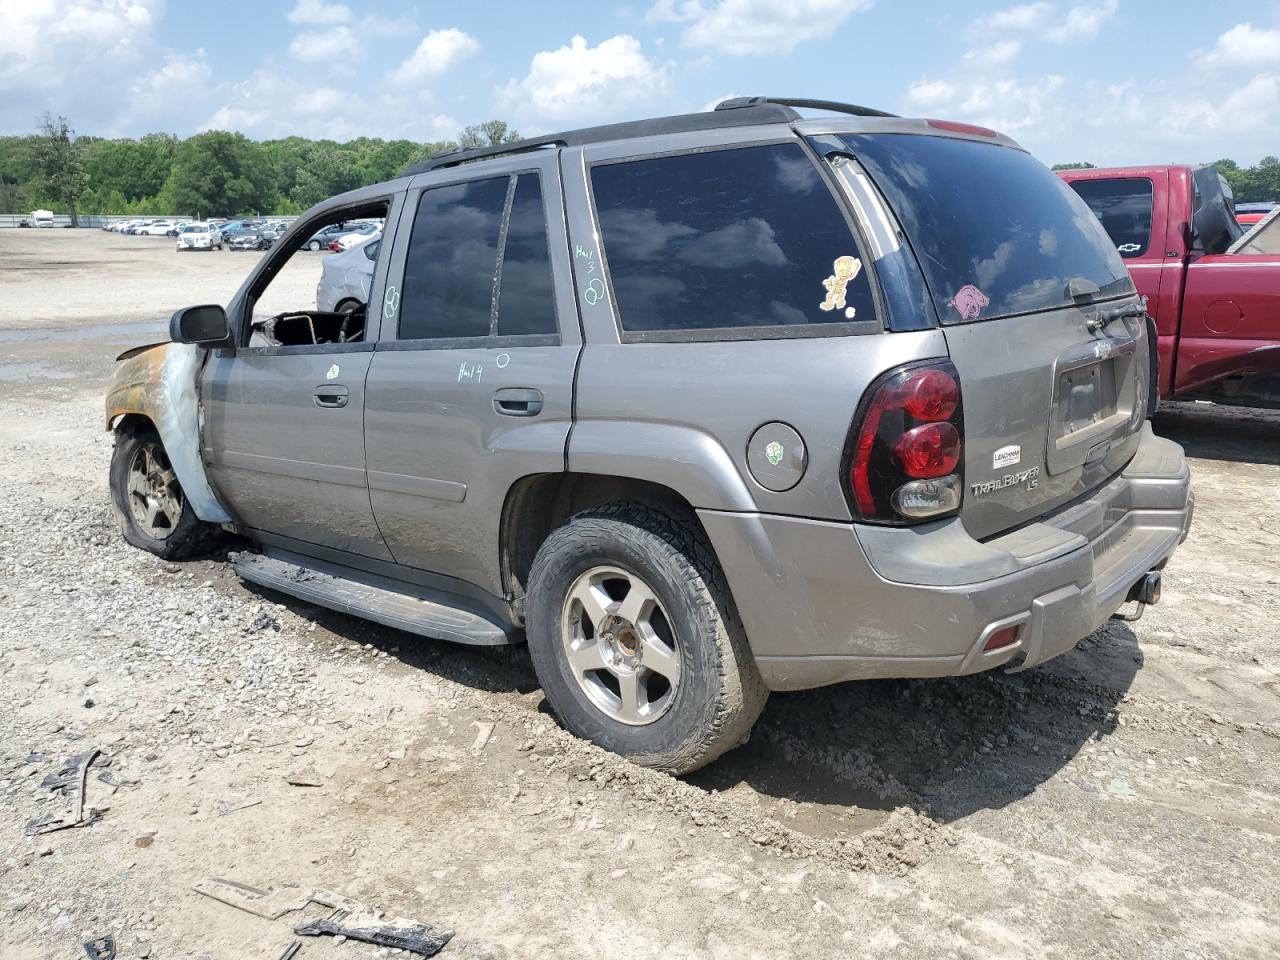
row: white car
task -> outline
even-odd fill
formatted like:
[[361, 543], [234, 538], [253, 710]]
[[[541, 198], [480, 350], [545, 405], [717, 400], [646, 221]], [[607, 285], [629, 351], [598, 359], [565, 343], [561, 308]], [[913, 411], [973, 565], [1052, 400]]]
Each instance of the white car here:
[[380, 236], [382, 227], [373, 223], [363, 223], [356, 227], [351, 232], [337, 236], [336, 241], [339, 247], [339, 252], [348, 250], [355, 246], [366, 243], [372, 238]]
[[173, 223], [169, 221], [156, 221], [140, 228], [135, 231], [135, 235], [148, 236], [166, 236], [168, 232], [173, 228]]
[[216, 227], [204, 222], [192, 222], [181, 227], [177, 239], [176, 249], [180, 251], [185, 250], [210, 250], [223, 248], [223, 240], [221, 234]]
[[361, 237], [365, 242], [339, 253], [335, 253], [325, 257], [322, 263], [322, 275], [316, 289], [316, 305], [318, 311], [346, 312], [366, 304], [380, 246], [381, 236]]

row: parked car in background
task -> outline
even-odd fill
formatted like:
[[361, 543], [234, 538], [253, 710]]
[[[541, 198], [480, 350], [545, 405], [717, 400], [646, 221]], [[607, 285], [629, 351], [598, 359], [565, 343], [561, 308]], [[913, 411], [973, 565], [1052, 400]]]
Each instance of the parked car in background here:
[[228, 249], [233, 251], [260, 250], [267, 250], [275, 243], [277, 236], [272, 231], [253, 228], [223, 236]]
[[1245, 202], [1235, 204], [1236, 219], [1244, 227], [1250, 227], [1259, 222], [1278, 205], [1274, 202]]
[[141, 227], [134, 231], [136, 235], [154, 237], [160, 237], [167, 236], [174, 225], [172, 222], [165, 220], [159, 220]]
[[330, 245], [339, 237], [348, 232], [350, 228], [344, 224], [331, 224], [313, 234], [304, 246], [307, 250], [316, 251], [324, 249], [330, 249]]
[[182, 227], [192, 222], [191, 220], [179, 220], [181, 221], [171, 222], [169, 230], [166, 232], [166, 236], [173, 237], [178, 237]]
[[103, 420], [117, 434], [109, 481], [125, 539], [167, 559], [197, 550], [220, 525], [243, 533], [251, 545], [231, 558], [244, 579], [421, 635], [486, 646], [524, 641], [546, 699], [568, 730], [650, 767], [684, 774], [744, 741], [770, 693], [868, 678], [937, 677], [1036, 667], [1092, 634], [1112, 658], [1129, 657], [1133, 645], [1094, 632], [1128, 603], [1156, 602], [1163, 569], [1191, 527], [1190, 478], [1181, 447], [1154, 434], [1147, 419], [1150, 350], [1143, 303], [1114, 245], [1078, 196], [1011, 139], [980, 127], [823, 104], [846, 115], [801, 120], [793, 102], [741, 97], [704, 113], [600, 127], [430, 158], [399, 178], [333, 198], [304, 214], [297, 244], [328, 223], [397, 213], [369, 288], [375, 323], [290, 298], [290, 243], [265, 254], [227, 305], [177, 310], [167, 343], [125, 352], [112, 375]]
[[31, 226], [37, 228], [50, 228], [54, 226], [54, 215], [51, 211], [42, 209], [33, 211], [28, 218]]
[[1245, 406], [1280, 407], [1280, 255], [1239, 247], [1244, 231], [1237, 221], [1230, 187], [1214, 167], [1159, 166], [1065, 170], [1058, 173], [1084, 200], [1110, 236], [1146, 303], [1158, 339], [1158, 391], [1164, 399], [1197, 399]]
[[362, 244], [324, 258], [321, 277], [316, 289], [316, 309], [323, 311], [344, 312], [365, 306], [368, 302], [369, 290], [382, 241], [380, 237], [375, 237]]
[[180, 251], [185, 250], [202, 250], [223, 249], [223, 240], [221, 235], [216, 229], [205, 222], [189, 222], [181, 227], [178, 234], [176, 249]]
[[382, 227], [375, 223], [363, 223], [336, 237], [330, 244], [330, 249], [339, 252], [347, 250], [353, 247], [364, 243], [372, 237], [380, 235]]

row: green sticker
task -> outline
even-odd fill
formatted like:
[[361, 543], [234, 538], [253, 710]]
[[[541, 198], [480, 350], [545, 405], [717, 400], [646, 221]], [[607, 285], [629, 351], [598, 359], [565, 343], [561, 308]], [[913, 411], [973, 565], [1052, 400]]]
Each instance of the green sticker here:
[[776, 467], [782, 462], [785, 452], [783, 444], [777, 441], [771, 441], [766, 445], [764, 453], [766, 458], [771, 465]]
[[326, 372], [325, 376], [327, 380], [332, 380], [337, 378], [340, 373], [340, 367], [336, 364], [332, 364]]

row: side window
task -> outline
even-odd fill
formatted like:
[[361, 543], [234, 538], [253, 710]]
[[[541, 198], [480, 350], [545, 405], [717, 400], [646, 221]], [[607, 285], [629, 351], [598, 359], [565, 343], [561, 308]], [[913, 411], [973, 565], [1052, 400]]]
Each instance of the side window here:
[[849, 227], [817, 169], [799, 144], [777, 144], [601, 164], [592, 168], [591, 181], [604, 251], [622, 325], [626, 332], [713, 331], [734, 328], [779, 327], [875, 320], [874, 302], [863, 259]]
[[1077, 180], [1070, 184], [1091, 209], [1115, 244], [1118, 251], [1123, 258], [1139, 257], [1146, 253], [1150, 243], [1152, 223], [1153, 190], [1151, 181], [1144, 178], [1126, 178], [1099, 180]]
[[553, 334], [557, 332], [553, 285], [542, 193], [538, 174], [522, 174], [518, 178], [512, 203], [501, 264], [496, 332], [498, 336]]
[[509, 177], [502, 177], [449, 185], [423, 191], [419, 202], [408, 249], [401, 295], [398, 339], [487, 337], [490, 331], [493, 292], [502, 218], [509, 186]]

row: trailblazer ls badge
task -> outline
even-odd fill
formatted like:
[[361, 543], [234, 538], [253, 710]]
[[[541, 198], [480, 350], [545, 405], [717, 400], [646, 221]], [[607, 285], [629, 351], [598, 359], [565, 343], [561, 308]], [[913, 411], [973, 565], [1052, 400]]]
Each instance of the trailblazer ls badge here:
[[1024, 485], [1027, 492], [1038, 488], [1041, 470], [1039, 466], [1034, 466], [1022, 471], [1007, 474], [995, 480], [970, 484], [972, 494], [976, 497], [984, 496], [1014, 486]]

